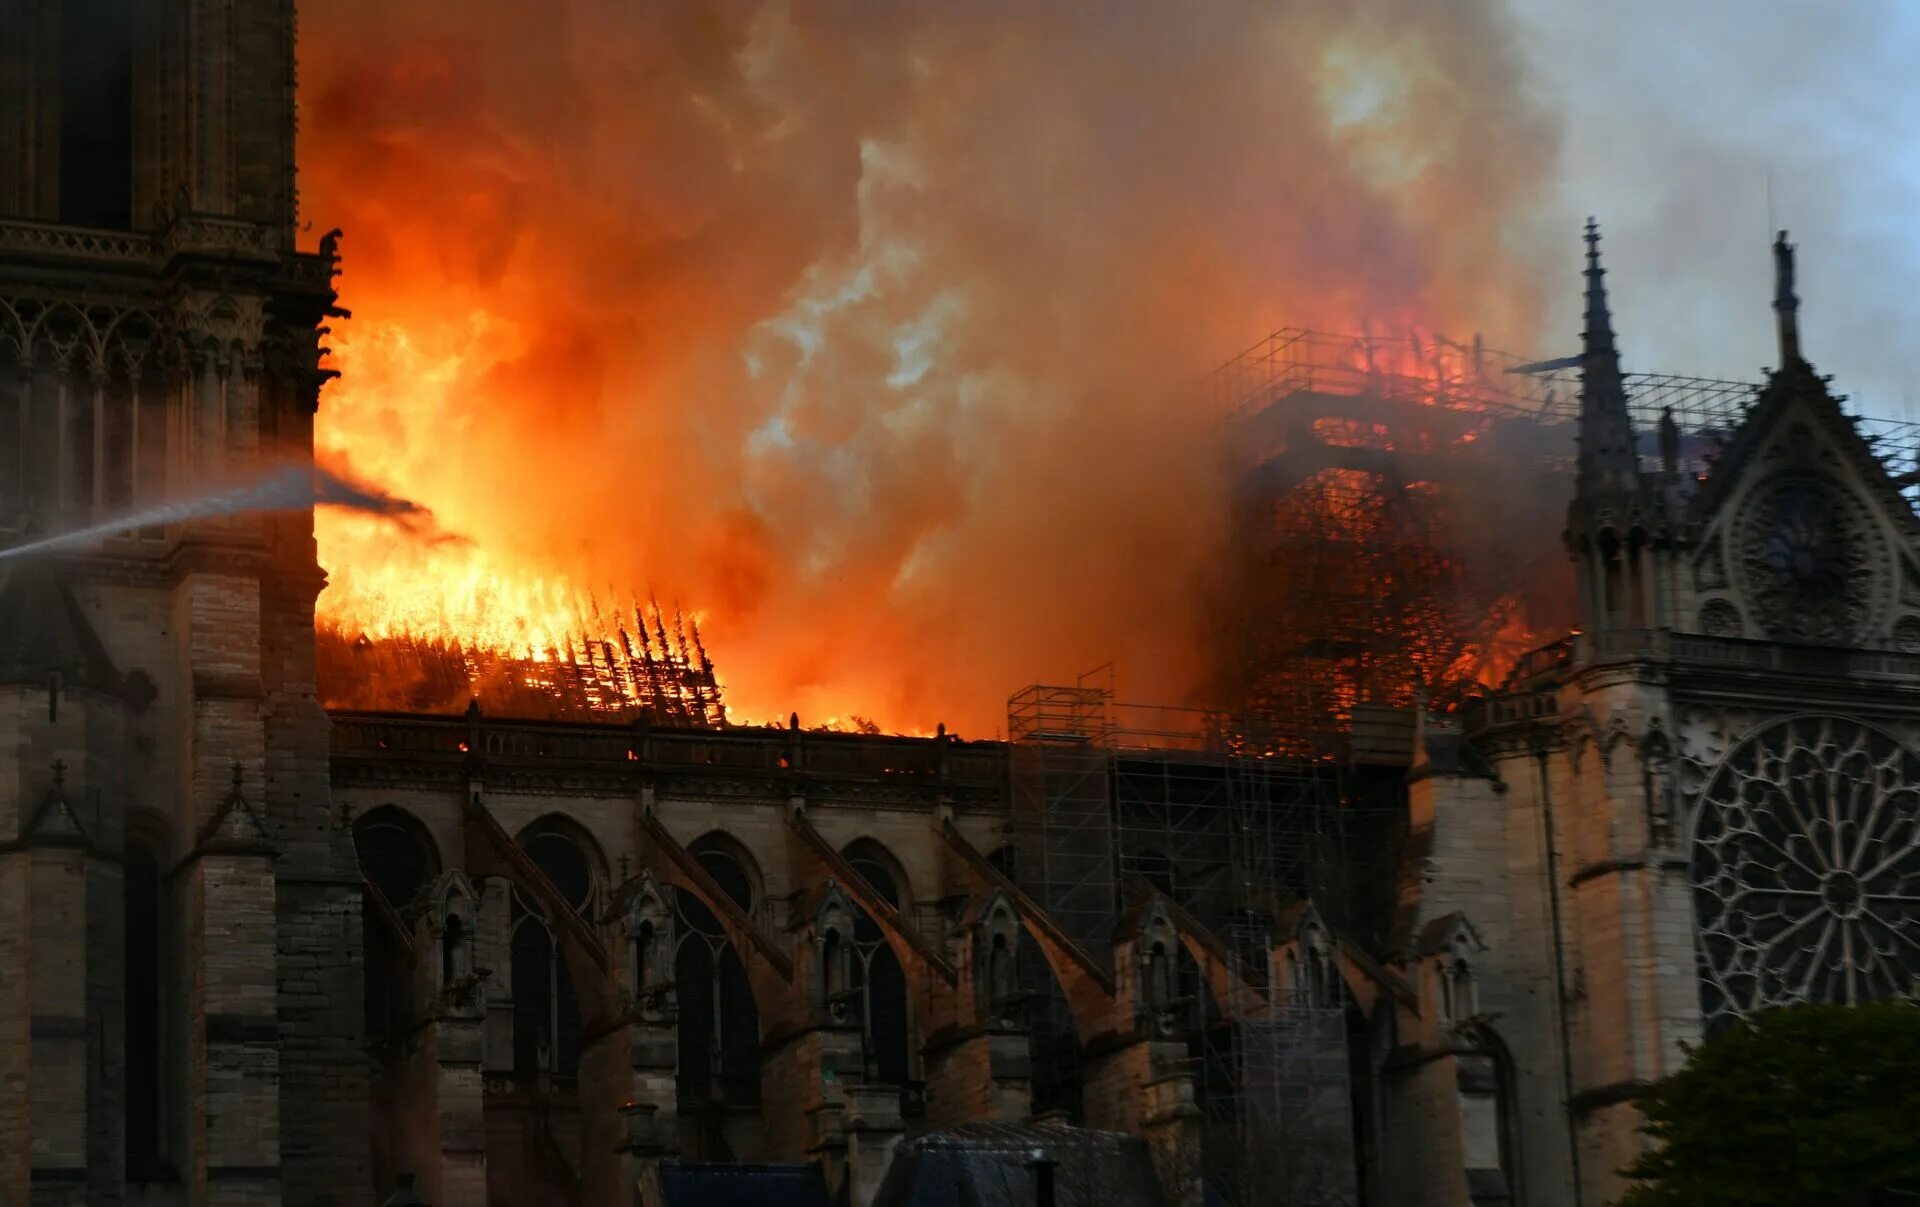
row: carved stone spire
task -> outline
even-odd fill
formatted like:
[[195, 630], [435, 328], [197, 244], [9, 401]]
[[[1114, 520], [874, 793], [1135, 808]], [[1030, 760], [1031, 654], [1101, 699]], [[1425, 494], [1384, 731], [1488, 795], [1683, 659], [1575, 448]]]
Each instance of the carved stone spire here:
[[1599, 251], [1599, 231], [1591, 217], [1587, 225], [1586, 318], [1582, 349], [1577, 492], [1582, 495], [1635, 488], [1638, 483], [1635, 444], [1607, 302]]
[[1773, 307], [1776, 313], [1781, 357], [1780, 368], [1785, 370], [1804, 363], [1800, 355], [1797, 324], [1798, 297], [1794, 291], [1795, 272], [1794, 259], [1795, 247], [1787, 242], [1787, 231], [1781, 230], [1773, 246], [1776, 277], [1776, 286]]

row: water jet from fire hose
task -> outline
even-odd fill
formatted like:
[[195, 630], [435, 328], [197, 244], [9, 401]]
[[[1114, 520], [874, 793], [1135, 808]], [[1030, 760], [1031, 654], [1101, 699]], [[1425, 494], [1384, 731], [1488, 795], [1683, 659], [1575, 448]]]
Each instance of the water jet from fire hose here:
[[466, 539], [439, 529], [427, 507], [314, 465], [288, 465], [237, 485], [220, 488], [180, 500], [156, 504], [83, 528], [33, 540], [0, 551], [0, 561], [22, 556], [84, 546], [103, 538], [166, 525], [230, 515], [305, 509], [314, 506], [335, 507], [388, 519], [413, 537], [434, 543]]

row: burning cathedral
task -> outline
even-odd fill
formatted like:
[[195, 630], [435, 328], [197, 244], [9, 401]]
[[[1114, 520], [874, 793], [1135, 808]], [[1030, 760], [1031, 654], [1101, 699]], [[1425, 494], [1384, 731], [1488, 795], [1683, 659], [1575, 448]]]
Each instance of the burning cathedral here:
[[[1776, 243], [1779, 366], [1759, 389], [1624, 371], [1590, 228], [1580, 354], [1526, 366], [1459, 349], [1457, 373], [1315, 368], [1307, 333], [1286, 333], [1233, 365], [1247, 615], [1222, 653], [1224, 714], [1126, 708], [1100, 685], [1032, 686], [1011, 698], [1005, 742], [736, 728], [719, 720], [698, 636], [572, 665], [587, 686], [679, 675], [675, 706], [544, 717], [510, 703], [418, 710], [324, 706], [313, 619], [321, 586], [309, 508], [163, 521], [24, 557], [3, 551], [195, 492], [261, 463], [310, 460], [339, 255], [296, 225], [291, 4], [235, 0], [212, 22], [185, 6], [2, 0], [0, 56], [0, 996], [0, 1202], [48, 1204], [695, 1203], [1604, 1204], [1639, 1146], [1634, 1095], [1725, 1021], [1769, 1004], [1911, 993], [1920, 966], [1920, 528], [1888, 430], [1846, 413], [1799, 347], [1791, 246]], [[1472, 525], [1473, 482], [1517, 464], [1566, 517], [1563, 549], [1533, 560], [1451, 548], [1432, 533]], [[1559, 641], [1513, 621], [1519, 597], [1565, 609]]]

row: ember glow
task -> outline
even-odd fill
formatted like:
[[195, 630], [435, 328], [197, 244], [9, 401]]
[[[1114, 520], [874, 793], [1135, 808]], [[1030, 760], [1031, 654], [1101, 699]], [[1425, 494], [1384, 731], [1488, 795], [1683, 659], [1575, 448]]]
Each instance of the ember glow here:
[[499, 650], [565, 649], [567, 635], [598, 634], [591, 606], [657, 598], [697, 616], [738, 716], [872, 717], [889, 729], [995, 732], [1012, 688], [1116, 660], [1136, 697], [1180, 700], [1203, 678], [1197, 589], [1228, 530], [1215, 422], [1196, 383], [1229, 352], [1286, 323], [1485, 332], [1505, 347], [1537, 347], [1533, 214], [1553, 152], [1552, 124], [1535, 113], [1495, 3], [1362, 5], [1027, 6], [1013, 20], [985, 5], [573, 4], [338, 0], [302, 12], [302, 212], [346, 232], [332, 383], [321, 400], [320, 451], [431, 510], [463, 542], [413, 542], [351, 516], [320, 516], [323, 626]]

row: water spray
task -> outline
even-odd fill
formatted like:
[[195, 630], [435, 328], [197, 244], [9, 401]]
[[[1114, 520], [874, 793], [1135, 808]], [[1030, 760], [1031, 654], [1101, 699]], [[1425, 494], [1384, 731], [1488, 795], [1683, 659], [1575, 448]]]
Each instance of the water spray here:
[[313, 465], [291, 465], [273, 471], [253, 481], [172, 502], [157, 504], [84, 528], [0, 550], [0, 562], [16, 557], [86, 545], [102, 538], [156, 526], [231, 515], [305, 509], [312, 506], [334, 506], [390, 519], [414, 535], [437, 541], [459, 539], [436, 528], [430, 511], [420, 504], [384, 492]]

